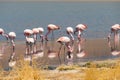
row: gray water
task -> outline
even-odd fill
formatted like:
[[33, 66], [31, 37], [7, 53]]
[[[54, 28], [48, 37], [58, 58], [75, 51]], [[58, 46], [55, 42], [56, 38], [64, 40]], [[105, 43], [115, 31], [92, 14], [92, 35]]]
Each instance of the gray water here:
[[88, 27], [88, 29], [84, 32], [87, 34], [83, 35], [87, 38], [104, 38], [108, 35], [111, 26], [117, 23], [120, 24], [120, 2], [0, 2], [0, 27], [4, 29], [7, 33], [11, 31], [12, 31], [16, 32], [17, 36], [17, 39], [22, 40], [24, 39], [23, 30], [27, 28], [29, 28], [31, 29], [35, 27], [43, 27], [45, 30], [44, 34], [46, 33], [47, 29], [47, 25], [51, 23], [54, 24], [58, 25], [62, 27], [60, 31], [55, 31], [55, 36], [58, 37], [64, 35], [66, 35], [65, 30], [66, 27], [70, 26], [74, 28], [75, 28], [76, 25], [82, 23], [82, 24], [86, 24]]

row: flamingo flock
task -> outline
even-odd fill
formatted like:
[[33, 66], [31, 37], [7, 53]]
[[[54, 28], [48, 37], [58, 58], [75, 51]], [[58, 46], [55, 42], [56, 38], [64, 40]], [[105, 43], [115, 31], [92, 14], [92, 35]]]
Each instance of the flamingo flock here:
[[[25, 29], [23, 32], [24, 35], [26, 40], [26, 46], [25, 50], [24, 59], [26, 61], [30, 61], [30, 65], [32, 65], [33, 58], [34, 59], [36, 59], [44, 56], [45, 52], [45, 48], [47, 50], [47, 54], [48, 58], [52, 59], [56, 57], [58, 58], [60, 64], [62, 63], [61, 56], [59, 55], [63, 54], [61, 52], [63, 46], [64, 48], [64, 63], [67, 59], [67, 64], [73, 64], [74, 52], [73, 52], [77, 46], [76, 57], [81, 58], [85, 56], [86, 55], [86, 51], [85, 51], [83, 46], [83, 42], [85, 42], [85, 39], [83, 37], [83, 33], [87, 28], [88, 27], [84, 24], [79, 24], [75, 27], [75, 31], [72, 27], [67, 27], [66, 30], [66, 34], [69, 36], [64, 35], [60, 37], [55, 41], [54, 35], [55, 35], [54, 33], [61, 29], [61, 27], [57, 25], [53, 24], [49, 24], [47, 27], [47, 32], [44, 36], [44, 31], [43, 27], [41, 27], [30, 29]], [[108, 40], [108, 46], [109, 46], [111, 50], [111, 54], [114, 56], [120, 54], [120, 51], [118, 50], [119, 44], [119, 36], [118, 32], [120, 29], [120, 25], [118, 24], [116, 24], [112, 26], [110, 30], [110, 33], [107, 38]], [[9, 59], [8, 60], [10, 68], [16, 64], [15, 55], [16, 55], [15, 48], [15, 43], [16, 33], [14, 32], [5, 33], [5, 32], [1, 27], [0, 30], [0, 35], [6, 38], [6, 42], [9, 43], [10, 43], [11, 49], [11, 54]], [[4, 53], [5, 46], [2, 46], [0, 53], [0, 57], [2, 57]], [[60, 46], [59, 45], [59, 49], [57, 52], [54, 48], [54, 44], [57, 42]], [[111, 38], [113, 32], [114, 40], [114, 46], [111, 45]], [[78, 36], [77, 37], [77, 45], [76, 47], [75, 44], [75, 37], [74, 35]], [[51, 34], [51, 38], [50, 40], [48, 36]], [[52, 44], [48, 45], [48, 41], [52, 42], [50, 43]], [[39, 35], [39, 39], [38, 37]]]

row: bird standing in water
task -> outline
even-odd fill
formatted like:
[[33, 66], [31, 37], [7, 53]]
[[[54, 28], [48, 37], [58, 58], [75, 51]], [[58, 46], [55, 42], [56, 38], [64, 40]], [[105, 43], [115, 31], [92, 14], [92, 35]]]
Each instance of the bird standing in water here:
[[15, 59], [14, 61], [15, 53], [15, 41], [14, 41], [16, 37], [16, 33], [14, 32], [9, 32], [8, 36], [9, 35], [10, 42], [12, 47], [12, 51], [9, 61], [9, 66], [11, 67], [15, 65], [16, 63]]
[[[70, 44], [71, 41], [69, 37], [65, 36], [63, 36], [57, 39], [57, 42], [61, 44], [60, 48], [59, 49], [58, 56], [60, 64], [61, 62], [60, 55], [63, 44], [67, 49], [67, 54], [68, 64], [72, 64], [73, 56], [72, 51], [73, 53], [73, 48]], [[65, 53], [64, 52], [64, 54], [65, 54]]]
[[34, 46], [33, 48], [34, 44], [34, 41], [35, 43], [34, 38], [31, 38], [32, 34], [33, 36], [33, 31], [29, 29], [25, 29], [24, 32], [24, 34], [26, 38], [26, 49], [25, 60], [29, 60], [30, 61], [30, 65], [32, 65], [32, 55], [34, 51]]
[[84, 57], [86, 53], [85, 52], [82, 48], [82, 46], [81, 46], [84, 40], [83, 40], [81, 36], [82, 36], [82, 32], [86, 29], [87, 29], [87, 26], [83, 24], [78, 24], [76, 27], [76, 31], [75, 29], [74, 33], [78, 32], [77, 39], [78, 37], [78, 50], [77, 57]]
[[[108, 36], [108, 45], [111, 49], [111, 54], [115, 56], [119, 54], [120, 54], [120, 51], [117, 50], [119, 46], [119, 36], [118, 32], [120, 29], [120, 25], [118, 24], [116, 24], [111, 27], [111, 32]], [[111, 39], [111, 36], [113, 32], [114, 38], [114, 47], [112, 47], [110, 39]]]

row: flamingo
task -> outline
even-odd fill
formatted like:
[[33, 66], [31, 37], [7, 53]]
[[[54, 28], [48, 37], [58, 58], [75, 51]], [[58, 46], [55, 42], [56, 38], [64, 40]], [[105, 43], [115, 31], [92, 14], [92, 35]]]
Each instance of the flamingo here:
[[49, 24], [47, 28], [48, 31], [45, 36], [46, 44], [47, 47], [48, 36], [52, 31], [52, 36], [51, 37], [52, 41], [52, 45], [51, 45], [52, 47], [53, 48], [48, 50], [48, 54], [56, 53], [57, 52], [53, 51], [54, 43], [53, 44], [54, 38], [54, 36], [53, 31], [61, 29], [60, 28], [60, 27], [53, 24]]
[[38, 28], [39, 32], [39, 35], [41, 40], [39, 41], [42, 43], [41, 48], [42, 51], [43, 49], [43, 47], [44, 35], [43, 36], [44, 29], [41, 27]]
[[[6, 38], [7, 42], [8, 45], [8, 38], [9, 40], [8, 33], [7, 35], [1, 27], [0, 29], [0, 35], [1, 35]], [[2, 47], [1, 53], [0, 52], [0, 58], [3, 54], [2, 53], [4, 53], [4, 51], [6, 44], [3, 44]]]
[[117, 48], [119, 44], [119, 36], [118, 32], [120, 29], [120, 25], [118, 24], [116, 24], [111, 27], [111, 32], [108, 36], [108, 43], [110, 40], [112, 32], [113, 34], [114, 32], [114, 48]]
[[[60, 53], [63, 45], [66, 46], [67, 50], [68, 48], [67, 54], [67, 58], [70, 62], [73, 58], [73, 53], [72, 55], [73, 49], [74, 48], [70, 46], [70, 42], [71, 42], [70, 38], [66, 36], [63, 36], [59, 38], [58, 37], [57, 42], [61, 44], [60, 48], [59, 49], [58, 55], [59, 61], [61, 64]], [[68, 63], [70, 63], [69, 61]], [[65, 54], [65, 53], [64, 52], [64, 54]]]
[[33, 28], [32, 31], [33, 31], [34, 39], [34, 53], [36, 53], [37, 49], [37, 44], [36, 46], [37, 40], [37, 35], [39, 32], [38, 28]]
[[42, 27], [38, 27], [40, 28], [37, 28], [39, 36], [40, 36], [40, 50], [37, 50], [36, 54], [33, 56], [36, 58], [45, 56], [44, 55], [43, 48], [44, 42], [43, 44], [44, 38], [44, 34], [43, 36], [44, 29]]
[[[33, 51], [33, 47], [35, 40], [34, 42], [34, 38], [29, 37], [33, 34], [33, 31], [29, 29], [25, 29], [24, 32], [25, 38], [26, 36], [26, 56], [25, 60], [29, 60], [30, 61], [30, 65], [32, 65], [32, 57]], [[30, 57], [28, 56], [27, 55], [30, 55]], [[28, 57], [28, 58], [27, 59], [27, 57]]]
[[84, 40], [81, 38], [82, 33], [86, 28], [87, 30], [87, 26], [83, 24], [78, 24], [76, 27], [76, 29], [74, 33], [78, 32], [77, 39], [78, 37], [78, 50], [77, 57], [84, 57], [86, 53], [85, 52], [82, 48], [82, 46], [81, 45]]
[[[117, 49], [119, 46], [119, 36], [118, 32], [120, 29], [120, 25], [118, 24], [116, 24], [111, 27], [111, 32], [108, 36], [108, 44], [111, 49], [111, 54], [114, 56], [118, 55], [119, 53], [120, 55], [120, 51], [117, 50]], [[111, 34], [114, 33], [114, 47], [113, 49], [110, 42], [111, 36]]]
[[11, 67], [15, 65], [16, 63], [15, 59], [14, 61], [15, 53], [15, 43], [14, 39], [16, 38], [16, 33], [14, 32], [9, 32], [9, 35], [8, 33], [10, 41], [12, 45], [12, 53], [9, 60], [9, 66]]
[[49, 35], [52, 31], [52, 35], [54, 39], [54, 37], [53, 31], [55, 30], [59, 30], [60, 28], [60, 27], [53, 24], [49, 24], [47, 28], [48, 31], [45, 36], [46, 41], [48, 41], [48, 33]]

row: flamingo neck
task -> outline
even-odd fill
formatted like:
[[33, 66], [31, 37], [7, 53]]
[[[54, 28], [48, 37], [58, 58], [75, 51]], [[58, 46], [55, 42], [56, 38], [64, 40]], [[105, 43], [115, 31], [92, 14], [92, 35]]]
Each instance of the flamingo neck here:
[[82, 49], [81, 48], [81, 42], [78, 42], [78, 51], [79, 53]]
[[37, 34], [34, 34], [34, 39], [36, 42], [37, 38]]
[[1, 35], [4, 36], [6, 38], [7, 42], [8, 42], [9, 37], [8, 34], [5, 33]]
[[71, 32], [70, 34], [71, 40], [74, 41], [74, 38]]
[[46, 42], [48, 39], [48, 34], [50, 34], [51, 30], [48, 30], [48, 31], [45, 36]]
[[82, 34], [80, 30], [79, 29], [78, 34], [79, 35], [77, 35], [79, 42], [81, 38], [81, 34]]
[[82, 33], [79, 29], [78, 34], [80, 37]]

